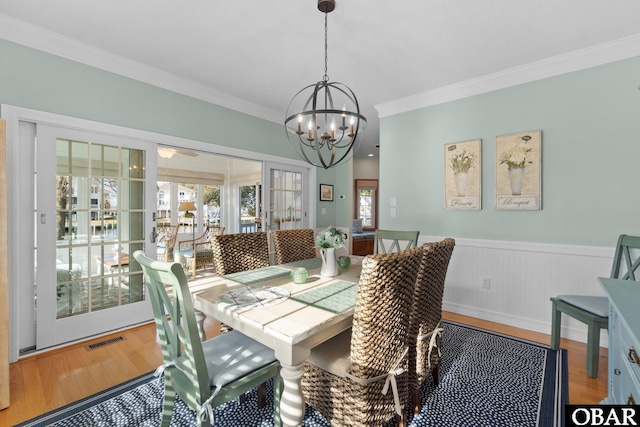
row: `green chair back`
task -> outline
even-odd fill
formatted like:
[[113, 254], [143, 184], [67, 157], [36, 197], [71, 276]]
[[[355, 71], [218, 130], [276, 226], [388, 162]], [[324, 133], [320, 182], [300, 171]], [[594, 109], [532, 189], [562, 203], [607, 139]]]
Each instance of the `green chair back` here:
[[[551, 348], [556, 349], [560, 348], [561, 328], [561, 317], [563, 313], [587, 325], [587, 375], [593, 378], [598, 377], [599, 363], [599, 353], [600, 329], [608, 329], [608, 299], [603, 296], [579, 295], [559, 295], [551, 298], [552, 308]], [[636, 280], [636, 272], [640, 266], [640, 258], [637, 253], [640, 249], [640, 237], [620, 234], [617, 243], [610, 277], [625, 280]]]
[[376, 230], [375, 234], [374, 253], [377, 254], [397, 252], [417, 246], [419, 231], [405, 231], [383, 230]]
[[[618, 278], [624, 280], [632, 280], [637, 281], [635, 274], [640, 265], [640, 257], [638, 253], [632, 255], [632, 250], [640, 250], [640, 237], [625, 235], [621, 235], [618, 240], [611, 275], [612, 278]], [[636, 257], [635, 262], [633, 259], [634, 255]], [[622, 263], [623, 259], [626, 263]]]
[[165, 392], [163, 409], [162, 426], [169, 426], [176, 394], [192, 409], [197, 412], [199, 426], [205, 419], [212, 425], [213, 412], [212, 408], [237, 397], [242, 398], [245, 392], [260, 386], [270, 378], [274, 378], [274, 410], [276, 426], [280, 425], [279, 406], [281, 387], [279, 380], [279, 364], [273, 355], [273, 351], [237, 332], [226, 334], [201, 343], [191, 293], [181, 264], [155, 261], [145, 256], [142, 251], [135, 251], [134, 257], [143, 270], [151, 302], [162, 351], [164, 363], [159, 369], [165, 373]]
[[[155, 321], [164, 359], [165, 365], [174, 364], [177, 369], [172, 369], [170, 376], [173, 388], [185, 401], [192, 408], [202, 404], [210, 397], [211, 389], [202, 344], [199, 336], [191, 294], [188, 287], [183, 267], [178, 263], [167, 263], [155, 261], [148, 258], [140, 251], [136, 251], [133, 256], [140, 264], [143, 270], [153, 310]], [[171, 297], [167, 291], [167, 287], [171, 293]]]

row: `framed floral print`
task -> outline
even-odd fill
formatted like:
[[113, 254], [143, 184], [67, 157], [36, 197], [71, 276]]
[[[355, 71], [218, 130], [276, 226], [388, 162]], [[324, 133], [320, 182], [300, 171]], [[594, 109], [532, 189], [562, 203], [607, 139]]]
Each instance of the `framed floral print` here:
[[496, 210], [541, 210], [541, 131], [528, 132], [505, 135], [496, 137]]
[[481, 210], [481, 139], [475, 140], [445, 144], [445, 209], [450, 210]]

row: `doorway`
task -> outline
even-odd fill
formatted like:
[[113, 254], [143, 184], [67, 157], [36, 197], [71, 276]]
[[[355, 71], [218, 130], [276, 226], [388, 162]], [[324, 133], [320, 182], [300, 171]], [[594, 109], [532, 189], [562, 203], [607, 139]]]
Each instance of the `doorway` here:
[[35, 179], [36, 235], [34, 253], [36, 276], [35, 298], [36, 312], [36, 349], [42, 349], [152, 319], [150, 306], [146, 298], [142, 271], [131, 255], [137, 250], [144, 250], [145, 237], [152, 228], [145, 218], [155, 207], [155, 193], [151, 198], [146, 190], [146, 181], [153, 172], [147, 169], [147, 158], [156, 156], [153, 145], [102, 134], [46, 125], [37, 125]]

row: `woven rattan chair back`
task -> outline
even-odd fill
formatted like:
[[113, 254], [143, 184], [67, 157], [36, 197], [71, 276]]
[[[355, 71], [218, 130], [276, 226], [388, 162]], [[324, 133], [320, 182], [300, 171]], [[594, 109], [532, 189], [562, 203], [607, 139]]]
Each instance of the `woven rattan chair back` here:
[[356, 376], [363, 378], [379, 375], [383, 372], [388, 372], [403, 351], [408, 339], [409, 311], [413, 297], [416, 277], [423, 252], [417, 247], [409, 250], [387, 254], [366, 256], [363, 261], [354, 310], [354, 316], [352, 330], [351, 351], [352, 373]]
[[[386, 374], [399, 368], [407, 368], [405, 353], [408, 339], [409, 313], [422, 252], [421, 247], [395, 253], [366, 256], [363, 260], [354, 309], [354, 315], [350, 345], [351, 368], [349, 374], [362, 379], [369, 379], [382, 376], [381, 380], [369, 382], [334, 375], [310, 363], [305, 364], [305, 373], [302, 384], [307, 403], [322, 413], [330, 422], [332, 426], [355, 426], [359, 427], [382, 426], [396, 414], [393, 393], [382, 394]], [[399, 402], [406, 403], [408, 396], [407, 372], [396, 376]]]
[[277, 264], [282, 264], [316, 257], [315, 240], [315, 235], [313, 229], [296, 229], [294, 230], [279, 230], [272, 232], [272, 238], [273, 240]]
[[412, 406], [415, 414], [419, 407], [419, 392], [422, 384], [431, 374], [436, 385], [438, 381], [438, 372], [437, 368], [441, 358], [441, 334], [442, 304], [445, 280], [449, 264], [455, 245], [455, 239], [447, 238], [439, 242], [429, 243], [422, 246], [423, 252], [422, 259], [416, 282], [415, 291], [410, 313], [409, 332], [410, 336], [408, 358], [409, 385], [412, 392]]
[[375, 234], [374, 249], [374, 253], [377, 254], [393, 252], [404, 250], [417, 246], [419, 231], [406, 231], [384, 230], [376, 230]]
[[253, 233], [246, 233], [219, 235], [213, 236], [211, 242], [213, 253], [216, 274], [221, 275], [250, 270], [270, 266], [267, 233], [265, 232], [255, 232]]

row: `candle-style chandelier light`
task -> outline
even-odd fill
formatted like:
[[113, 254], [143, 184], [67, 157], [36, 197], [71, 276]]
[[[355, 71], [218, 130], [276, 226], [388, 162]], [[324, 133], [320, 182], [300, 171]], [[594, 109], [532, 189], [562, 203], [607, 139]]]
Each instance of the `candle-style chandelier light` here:
[[335, 9], [335, 0], [318, 0], [318, 9], [325, 14], [325, 65], [323, 79], [300, 90], [291, 101], [286, 113], [285, 126], [287, 137], [292, 147], [301, 158], [312, 165], [326, 169], [336, 166], [349, 159], [357, 149], [362, 139], [366, 122], [366, 118], [361, 114], [358, 101], [353, 91], [346, 85], [336, 82], [330, 82], [327, 72], [328, 57], [327, 52], [327, 14]]

